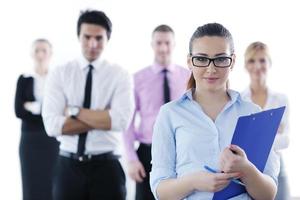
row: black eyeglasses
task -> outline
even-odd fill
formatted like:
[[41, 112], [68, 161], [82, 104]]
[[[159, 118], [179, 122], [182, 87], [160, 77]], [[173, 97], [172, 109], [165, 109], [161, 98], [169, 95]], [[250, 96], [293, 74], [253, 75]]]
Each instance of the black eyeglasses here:
[[214, 66], [220, 68], [226, 68], [231, 66], [232, 62], [232, 57], [226, 56], [221, 56], [213, 58], [209, 58], [204, 56], [196, 55], [195, 56], [191, 56], [192, 62], [192, 64], [196, 67], [208, 67], [212, 61], [214, 65]]

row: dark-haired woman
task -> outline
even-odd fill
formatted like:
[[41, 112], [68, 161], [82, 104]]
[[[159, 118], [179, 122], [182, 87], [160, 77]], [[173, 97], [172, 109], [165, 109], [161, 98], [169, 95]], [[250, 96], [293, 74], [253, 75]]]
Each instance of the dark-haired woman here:
[[[187, 91], [180, 99], [166, 104], [162, 107], [155, 123], [152, 147], [152, 170], [150, 176], [152, 191], [157, 199], [172, 199], [205, 200], [212, 199], [214, 193], [223, 189], [227, 186], [232, 178], [240, 178], [245, 185], [247, 193], [230, 198], [235, 200], [258, 199], [266, 200], [275, 198], [276, 186], [278, 171], [278, 156], [272, 151], [268, 159], [264, 172], [262, 173], [248, 160], [244, 150], [235, 145], [230, 145], [236, 123], [239, 117], [260, 111], [259, 107], [252, 103], [243, 100], [238, 92], [228, 89], [227, 85], [228, 77], [235, 63], [235, 58], [233, 40], [229, 31], [222, 24], [212, 23], [197, 28], [190, 41], [189, 54], [187, 58], [188, 65], [192, 72]], [[214, 173], [206, 171], [205, 165], [215, 169], [220, 172]]]

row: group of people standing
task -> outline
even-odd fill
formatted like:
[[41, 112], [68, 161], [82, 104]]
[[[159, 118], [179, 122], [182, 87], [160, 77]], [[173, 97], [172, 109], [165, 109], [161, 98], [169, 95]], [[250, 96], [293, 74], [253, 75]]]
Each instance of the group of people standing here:
[[[213, 193], [227, 187], [230, 178], [241, 178], [248, 192], [233, 199], [273, 199], [288, 200], [288, 187], [280, 150], [288, 147], [288, 112], [284, 115], [265, 169], [262, 173], [249, 161], [243, 149], [230, 143], [238, 117], [287, 104], [286, 96], [271, 91], [267, 84], [267, 73], [271, 65], [271, 58], [266, 44], [259, 42], [251, 43], [245, 52], [245, 66], [251, 81], [247, 90], [241, 94], [228, 88], [228, 77], [234, 67], [236, 57], [233, 39], [229, 31], [221, 24], [211, 23], [198, 27], [190, 39], [187, 61], [188, 69], [173, 63], [172, 54], [175, 44], [174, 32], [169, 25], [159, 25], [152, 32], [151, 44], [154, 54], [154, 62], [132, 76], [123, 68], [102, 58], [102, 54], [111, 36], [112, 23], [103, 11], [88, 10], [80, 14], [77, 24], [77, 34], [81, 49], [81, 56], [47, 73], [53, 47], [47, 39], [39, 39], [33, 42], [32, 54], [35, 65], [33, 75], [21, 75], [18, 80], [15, 102], [16, 116], [22, 120], [22, 131], [20, 147], [20, 154], [24, 200], [40, 199], [71, 200], [99, 199], [116, 200], [126, 199], [125, 174], [119, 160], [120, 155], [117, 151], [120, 139], [124, 141], [129, 176], [136, 182], [136, 200], [167, 199], [212, 199]], [[223, 172], [214, 174], [205, 172], [202, 167], [204, 162]], [[135, 148], [135, 142], [139, 142], [139, 148]]]

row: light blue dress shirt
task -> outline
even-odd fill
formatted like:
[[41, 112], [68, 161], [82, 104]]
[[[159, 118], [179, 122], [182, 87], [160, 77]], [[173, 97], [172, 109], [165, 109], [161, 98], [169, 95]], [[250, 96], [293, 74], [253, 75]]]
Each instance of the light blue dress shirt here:
[[[180, 99], [171, 102], [162, 106], [154, 126], [152, 149], [152, 170], [150, 174], [150, 183], [153, 194], [158, 199], [156, 191], [157, 187], [161, 180], [172, 178], [178, 178], [197, 171], [205, 171], [204, 165], [207, 165], [218, 170], [218, 162], [220, 154], [224, 148], [229, 146], [232, 138], [237, 121], [240, 116], [248, 115], [260, 111], [259, 107], [252, 103], [242, 100], [239, 93], [232, 90], [227, 90], [231, 100], [226, 105], [214, 121], [205, 114], [200, 106], [192, 97], [192, 90], [188, 90]], [[272, 149], [269, 157], [264, 172], [266, 174], [273, 178], [276, 183], [279, 170], [279, 159]], [[196, 191], [185, 198], [188, 200], [208, 200], [213, 198], [213, 193], [207, 192]], [[249, 195], [245, 193], [230, 199], [235, 200], [243, 200], [250, 199]]]

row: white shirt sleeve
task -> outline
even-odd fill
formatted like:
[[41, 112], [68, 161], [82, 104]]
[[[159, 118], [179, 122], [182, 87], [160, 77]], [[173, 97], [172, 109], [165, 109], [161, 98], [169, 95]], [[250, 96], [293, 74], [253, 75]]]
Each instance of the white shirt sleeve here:
[[63, 92], [62, 83], [63, 85], [62, 78], [62, 74], [59, 72], [63, 72], [59, 67], [53, 71], [49, 75], [46, 82], [44, 98], [42, 112], [43, 119], [46, 131], [49, 136], [54, 136], [54, 137], [62, 135], [62, 129], [63, 125], [65, 122], [66, 118], [64, 115], [64, 110], [66, 106], [66, 100], [65, 96]]
[[133, 85], [133, 81], [131, 75], [127, 72], [123, 72], [125, 73], [120, 73], [119, 80], [117, 84], [116, 89], [113, 95], [110, 107], [109, 114], [111, 118], [111, 130], [116, 131], [125, 131], [128, 127], [133, 115], [134, 109], [134, 104]]
[[287, 148], [289, 145], [289, 107], [287, 98], [283, 95], [279, 96], [281, 97], [278, 97], [280, 101], [279, 105], [286, 106], [286, 108], [283, 116], [279, 127], [278, 132], [276, 135], [274, 143], [274, 148], [275, 150], [279, 150]]

